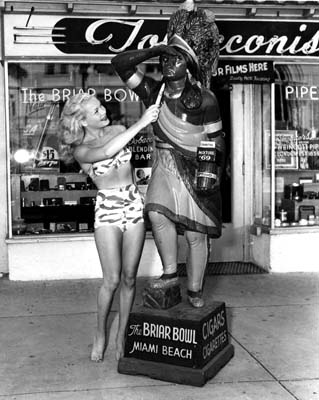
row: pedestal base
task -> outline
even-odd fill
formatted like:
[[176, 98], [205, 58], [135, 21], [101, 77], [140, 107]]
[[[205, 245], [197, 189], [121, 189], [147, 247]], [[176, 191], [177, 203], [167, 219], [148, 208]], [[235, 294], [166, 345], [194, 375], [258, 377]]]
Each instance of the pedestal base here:
[[234, 353], [233, 345], [229, 344], [225, 302], [207, 301], [204, 307], [196, 309], [183, 302], [169, 309], [149, 309], [139, 306], [134, 307], [129, 317], [125, 346], [124, 357], [119, 360], [118, 373], [137, 375], [144, 375], [157, 379], [196, 386], [202, 386], [220, 370], [230, 359]]
[[162, 289], [153, 289], [150, 287], [145, 288], [142, 294], [143, 300], [143, 304], [145, 307], [164, 310], [172, 307], [180, 303], [182, 299], [181, 294], [180, 285], [174, 285], [174, 286]]
[[215, 376], [218, 372], [234, 355], [234, 349], [233, 345], [229, 344], [202, 368], [192, 368], [138, 359], [126, 357], [121, 358], [118, 365], [118, 372], [123, 374], [136, 375], [144, 375], [154, 379], [157, 379], [180, 384], [202, 387], [207, 381]]

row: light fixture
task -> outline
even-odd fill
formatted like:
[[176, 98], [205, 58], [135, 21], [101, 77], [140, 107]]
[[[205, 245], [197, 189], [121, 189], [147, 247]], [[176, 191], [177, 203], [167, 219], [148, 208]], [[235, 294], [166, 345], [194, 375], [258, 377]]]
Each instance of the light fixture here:
[[251, 17], [255, 16], [257, 13], [257, 9], [256, 7], [252, 7], [246, 10], [246, 16]]
[[72, 13], [74, 8], [74, 6], [73, 2], [68, 2], [67, 5], [67, 11], [68, 13]]
[[26, 163], [32, 159], [33, 158], [33, 154], [31, 154], [28, 150], [24, 149], [19, 149], [14, 153], [13, 157], [16, 162], [22, 164]]
[[131, 15], [135, 15], [137, 11], [137, 5], [129, 5], [128, 8], [128, 14]]
[[310, 8], [305, 10], [304, 9], [303, 15], [304, 17], [309, 18], [314, 16], [316, 11], [316, 9], [314, 8]]

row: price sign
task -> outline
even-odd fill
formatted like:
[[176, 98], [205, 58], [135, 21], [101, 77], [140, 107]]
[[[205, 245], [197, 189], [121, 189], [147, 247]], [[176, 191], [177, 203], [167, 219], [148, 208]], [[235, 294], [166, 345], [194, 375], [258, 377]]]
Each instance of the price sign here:
[[52, 147], [44, 146], [41, 151], [40, 150], [39, 156], [35, 161], [35, 166], [36, 168], [47, 169], [54, 169], [59, 168], [59, 155], [57, 151]]

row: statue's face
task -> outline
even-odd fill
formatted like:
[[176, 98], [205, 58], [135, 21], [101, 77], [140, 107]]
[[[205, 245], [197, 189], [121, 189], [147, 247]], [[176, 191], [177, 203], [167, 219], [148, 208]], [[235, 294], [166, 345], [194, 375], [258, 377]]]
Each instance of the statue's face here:
[[181, 53], [177, 53], [179, 54], [173, 55], [165, 54], [161, 56], [161, 62], [163, 77], [164, 77], [168, 80], [178, 80], [184, 78], [186, 74], [187, 69], [187, 65], [186, 61], [184, 57]]

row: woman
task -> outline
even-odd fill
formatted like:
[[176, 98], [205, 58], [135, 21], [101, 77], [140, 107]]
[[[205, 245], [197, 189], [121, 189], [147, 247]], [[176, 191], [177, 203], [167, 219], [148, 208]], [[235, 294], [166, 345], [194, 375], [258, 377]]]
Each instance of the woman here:
[[128, 129], [122, 126], [110, 126], [105, 109], [96, 97], [86, 94], [77, 94], [69, 99], [62, 112], [60, 123], [60, 140], [65, 159], [74, 158], [85, 172], [91, 177], [98, 189], [95, 210], [95, 240], [103, 272], [103, 283], [98, 293], [97, 310], [97, 330], [94, 338], [91, 356], [92, 361], [102, 361], [106, 345], [106, 324], [115, 291], [121, 282], [120, 298], [119, 325], [116, 340], [116, 360], [123, 356], [125, 330], [135, 294], [135, 286], [137, 270], [143, 247], [145, 233], [143, 215], [143, 202], [137, 188], [133, 182], [132, 168], [130, 163], [131, 153], [126, 146], [133, 137], [150, 123], [156, 121], [158, 114], [158, 106], [154, 105], [148, 108], [139, 120]]

